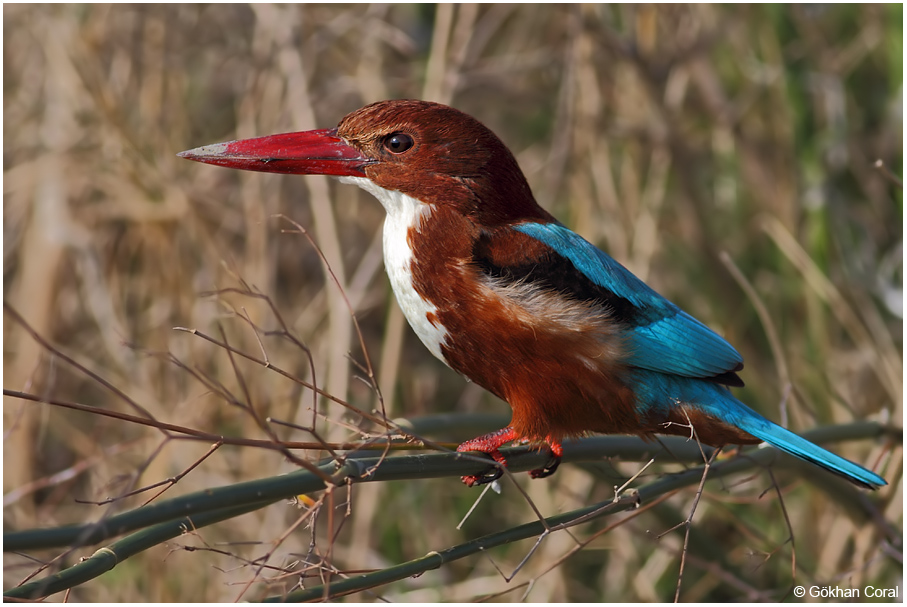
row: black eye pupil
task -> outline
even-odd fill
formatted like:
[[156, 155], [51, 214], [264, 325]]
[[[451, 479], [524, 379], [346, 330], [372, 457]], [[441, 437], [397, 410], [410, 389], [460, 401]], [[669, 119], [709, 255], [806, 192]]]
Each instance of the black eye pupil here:
[[409, 150], [413, 145], [413, 139], [409, 135], [401, 133], [396, 133], [387, 137], [385, 144], [386, 149], [393, 153], [398, 154]]

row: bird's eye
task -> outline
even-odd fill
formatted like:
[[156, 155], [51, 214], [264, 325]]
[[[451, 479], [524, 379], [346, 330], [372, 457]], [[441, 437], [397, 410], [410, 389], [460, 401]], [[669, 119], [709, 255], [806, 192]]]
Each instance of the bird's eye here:
[[414, 144], [413, 138], [405, 133], [395, 133], [386, 137], [384, 141], [384, 147], [390, 152], [394, 154], [400, 154], [410, 149]]

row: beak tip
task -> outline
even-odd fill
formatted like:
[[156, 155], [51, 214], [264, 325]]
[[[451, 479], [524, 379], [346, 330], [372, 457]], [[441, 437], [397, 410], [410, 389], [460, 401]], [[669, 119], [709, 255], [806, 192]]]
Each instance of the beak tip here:
[[233, 142], [225, 142], [227, 143], [222, 143], [207, 145], [192, 149], [180, 152], [176, 155], [179, 157], [191, 160], [199, 160], [214, 157], [224, 156], [227, 151], [228, 145]]

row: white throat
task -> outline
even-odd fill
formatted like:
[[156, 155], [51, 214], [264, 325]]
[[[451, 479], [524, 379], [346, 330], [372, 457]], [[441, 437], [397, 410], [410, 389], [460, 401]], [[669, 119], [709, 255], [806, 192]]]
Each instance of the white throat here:
[[440, 345], [446, 341], [447, 333], [443, 326], [432, 324], [428, 319], [428, 314], [436, 315], [437, 307], [425, 300], [417, 293], [413, 285], [412, 266], [412, 250], [409, 245], [408, 236], [410, 228], [419, 230], [421, 220], [431, 214], [431, 206], [401, 192], [384, 189], [363, 177], [339, 177], [340, 182], [356, 185], [375, 196], [386, 210], [387, 215], [383, 232], [383, 247], [385, 267], [398, 303], [409, 323], [422, 342], [437, 358], [446, 363]]

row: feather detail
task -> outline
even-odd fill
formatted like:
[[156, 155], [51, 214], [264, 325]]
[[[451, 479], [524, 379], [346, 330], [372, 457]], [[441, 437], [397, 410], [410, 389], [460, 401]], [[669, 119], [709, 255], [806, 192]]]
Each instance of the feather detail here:
[[603, 291], [602, 304], [608, 306], [620, 301], [619, 309], [627, 331], [628, 355], [625, 361], [628, 365], [663, 373], [701, 379], [712, 379], [729, 385], [742, 386], [742, 381], [734, 374], [743, 368], [743, 359], [729, 343], [703, 324], [657, 293], [612, 258], [569, 229], [557, 223], [522, 223], [513, 228], [532, 237], [552, 248], [557, 255], [568, 260], [583, 277]]

